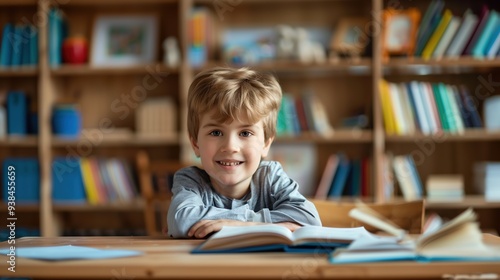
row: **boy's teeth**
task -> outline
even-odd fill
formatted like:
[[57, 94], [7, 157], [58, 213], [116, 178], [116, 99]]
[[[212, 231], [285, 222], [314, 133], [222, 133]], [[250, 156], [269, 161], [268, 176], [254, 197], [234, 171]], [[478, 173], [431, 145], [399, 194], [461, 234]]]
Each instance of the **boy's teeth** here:
[[241, 163], [239, 162], [225, 162], [219, 161], [220, 164], [226, 166], [233, 166], [238, 165]]

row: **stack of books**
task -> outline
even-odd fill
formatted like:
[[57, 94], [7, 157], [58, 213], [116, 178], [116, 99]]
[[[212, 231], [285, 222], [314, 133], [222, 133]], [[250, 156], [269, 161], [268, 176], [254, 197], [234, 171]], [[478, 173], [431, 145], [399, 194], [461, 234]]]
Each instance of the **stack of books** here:
[[474, 170], [475, 186], [479, 193], [484, 194], [485, 199], [489, 201], [496, 201], [500, 200], [500, 188], [497, 187], [500, 185], [500, 162], [481, 162], [474, 165]]
[[464, 180], [462, 175], [446, 174], [442, 174], [438, 175], [430, 175], [427, 179], [426, 183], [427, 199], [433, 201], [459, 201], [463, 199], [464, 193]]

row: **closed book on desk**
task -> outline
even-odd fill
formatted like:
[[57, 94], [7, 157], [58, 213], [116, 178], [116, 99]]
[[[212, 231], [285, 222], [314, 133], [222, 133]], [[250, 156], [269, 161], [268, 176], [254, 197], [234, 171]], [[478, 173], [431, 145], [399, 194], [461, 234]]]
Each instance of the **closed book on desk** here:
[[218, 232], [213, 235], [202, 244], [193, 250], [192, 253], [233, 253], [256, 252], [271, 252], [280, 251], [300, 253], [311, 253], [328, 252], [338, 247], [345, 247], [357, 238], [371, 235], [364, 227], [348, 228], [337, 228], [313, 226], [305, 226], [300, 228], [293, 232], [283, 226], [275, 225], [257, 225], [243, 227], [225, 226]]
[[346, 248], [336, 249], [330, 256], [330, 261], [334, 264], [391, 261], [405, 261], [412, 260], [425, 262], [434, 261], [500, 261], [500, 249], [486, 246], [482, 240], [482, 234], [476, 221], [476, 216], [472, 209], [468, 209], [452, 220], [442, 225], [438, 230], [422, 235], [416, 239], [408, 239], [401, 241], [396, 238], [382, 237], [376, 237], [372, 235], [367, 235], [366, 238], [360, 238], [354, 241]]

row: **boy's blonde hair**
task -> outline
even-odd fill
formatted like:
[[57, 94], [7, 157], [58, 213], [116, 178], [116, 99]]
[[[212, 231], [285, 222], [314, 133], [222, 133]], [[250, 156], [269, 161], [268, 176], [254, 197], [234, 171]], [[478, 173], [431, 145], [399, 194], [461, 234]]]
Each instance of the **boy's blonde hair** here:
[[200, 116], [215, 109], [214, 120], [220, 123], [231, 122], [239, 118], [243, 118], [253, 124], [262, 119], [263, 122], [265, 142], [276, 135], [276, 128], [277, 116], [281, 101], [282, 95], [281, 87], [273, 75], [259, 73], [247, 68], [241, 68], [237, 69], [225, 67], [217, 67], [202, 72], [196, 75], [190, 86], [188, 93], [188, 132], [190, 137], [197, 140], [200, 123]]

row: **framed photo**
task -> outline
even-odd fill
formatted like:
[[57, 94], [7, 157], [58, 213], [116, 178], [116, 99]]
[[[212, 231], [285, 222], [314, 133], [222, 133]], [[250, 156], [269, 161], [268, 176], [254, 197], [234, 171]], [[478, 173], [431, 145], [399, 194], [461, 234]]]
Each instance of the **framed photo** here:
[[364, 18], [344, 18], [340, 20], [334, 35], [331, 40], [330, 49], [335, 52], [341, 54], [348, 54], [361, 55], [364, 51], [369, 42], [369, 34], [365, 30], [366, 24], [368, 23], [368, 19]]
[[158, 40], [158, 30], [157, 17], [152, 15], [135, 15], [131, 16], [100, 16], [95, 19], [92, 38], [91, 58], [90, 61], [92, 66], [127, 66], [145, 64], [154, 62], [156, 59]]
[[384, 24], [382, 41], [383, 51], [385, 55], [396, 54], [404, 54], [411, 55], [415, 46], [416, 35], [421, 14], [419, 10], [415, 8], [405, 9], [407, 10], [386, 9], [383, 13], [383, 20]]

